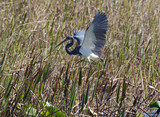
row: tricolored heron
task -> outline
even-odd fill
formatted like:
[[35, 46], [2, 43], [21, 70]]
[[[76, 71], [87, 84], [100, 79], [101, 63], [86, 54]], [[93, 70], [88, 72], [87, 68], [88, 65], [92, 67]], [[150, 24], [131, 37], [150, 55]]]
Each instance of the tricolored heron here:
[[[96, 61], [98, 60], [102, 60], [100, 59], [101, 51], [102, 47], [105, 45], [106, 39], [106, 33], [108, 28], [108, 24], [107, 15], [106, 17], [105, 13], [97, 13], [93, 21], [89, 27], [88, 26], [87, 30], [78, 30], [74, 31], [74, 36], [69, 36], [63, 41], [56, 46], [57, 47], [67, 40], [71, 40], [71, 42], [67, 44], [65, 48], [66, 52], [70, 55], [78, 55], [82, 56], [87, 59], [88, 59], [88, 61], [92, 60]], [[73, 45], [75, 40], [78, 42], [78, 46], [75, 47], [74, 50], [70, 51], [69, 48]]]

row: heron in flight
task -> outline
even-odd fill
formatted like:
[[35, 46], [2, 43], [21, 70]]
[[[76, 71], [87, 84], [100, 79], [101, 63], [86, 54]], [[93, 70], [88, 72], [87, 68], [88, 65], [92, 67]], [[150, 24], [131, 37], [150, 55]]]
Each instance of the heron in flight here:
[[[57, 47], [67, 40], [71, 40], [71, 42], [66, 45], [65, 48], [66, 52], [70, 55], [79, 55], [87, 59], [88, 59], [88, 61], [92, 60], [94, 61], [98, 61], [102, 59], [100, 59], [101, 51], [102, 47], [105, 45], [106, 41], [106, 33], [108, 28], [108, 24], [107, 15], [106, 17], [105, 13], [97, 13], [93, 21], [89, 27], [85, 30], [78, 30], [74, 31], [74, 36], [69, 36], [63, 41], [56, 46]], [[78, 44], [72, 51], [68, 49], [73, 46], [75, 40], [76, 40]]]

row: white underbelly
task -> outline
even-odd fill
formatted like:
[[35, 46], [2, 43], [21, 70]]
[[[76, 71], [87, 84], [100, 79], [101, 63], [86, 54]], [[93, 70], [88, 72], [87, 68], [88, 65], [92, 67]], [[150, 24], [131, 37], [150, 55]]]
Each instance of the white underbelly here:
[[99, 60], [99, 56], [95, 54], [90, 50], [85, 48], [82, 48], [81, 47], [80, 52], [84, 58], [88, 59], [89, 62], [91, 60], [95, 61]]

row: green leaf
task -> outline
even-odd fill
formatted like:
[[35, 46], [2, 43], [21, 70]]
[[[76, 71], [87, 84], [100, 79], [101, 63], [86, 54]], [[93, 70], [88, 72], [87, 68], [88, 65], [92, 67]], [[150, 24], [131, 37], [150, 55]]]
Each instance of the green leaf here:
[[150, 108], [160, 108], [160, 101], [154, 101], [149, 104]]
[[81, 86], [82, 84], [82, 68], [80, 68], [79, 75], [79, 80], [78, 85]]
[[98, 72], [97, 70], [97, 78], [100, 74], [100, 63], [98, 63], [97, 68]]
[[124, 77], [123, 81], [122, 94], [121, 100], [122, 102], [125, 98], [126, 92], [126, 86], [125, 79]]
[[51, 25], [51, 28], [49, 34], [51, 37], [53, 34], [54, 24], [55, 26], [54, 20]]
[[138, 113], [138, 115], [137, 113], [135, 117], [143, 117], [145, 116], [140, 113]]
[[83, 97], [82, 100], [82, 104], [81, 111], [83, 111], [85, 100], [86, 96], [85, 95], [81, 96]]
[[37, 112], [37, 109], [33, 108], [34, 107], [30, 107], [28, 108], [27, 109], [27, 110], [25, 114], [29, 116], [31, 116], [35, 117]]
[[1, 73], [1, 69], [5, 60], [5, 58], [6, 54], [4, 54], [2, 59], [0, 63], [0, 71]]
[[118, 104], [119, 102], [120, 90], [121, 86], [119, 86], [118, 89], [116, 101]]
[[53, 117], [64, 117], [67, 115], [63, 113], [59, 108], [55, 107], [51, 104], [47, 102], [46, 103], [46, 104], [44, 108], [44, 112], [43, 110], [41, 113], [42, 116]]
[[32, 107], [32, 104], [27, 104], [29, 105], [25, 105], [27, 106], [22, 109], [25, 111], [27, 111], [28, 108]]
[[86, 83], [88, 83], [88, 79], [91, 77], [92, 73], [92, 66], [90, 66], [89, 71], [87, 76]]
[[85, 101], [85, 105], [87, 103], [89, 94], [89, 88], [90, 88], [88, 83], [88, 88], [87, 89], [86, 94], [85, 97], [86, 95]]
[[89, 85], [89, 83], [87, 89], [87, 90], [85, 94], [86, 95], [83, 95], [82, 105], [81, 110], [82, 111], [83, 111], [85, 103], [86, 104], [87, 104], [89, 92], [89, 87], [90, 89]]
[[71, 92], [70, 101], [70, 105], [68, 114], [69, 116], [71, 112], [75, 102], [77, 92], [76, 94], [76, 89], [77, 79], [72, 85]]
[[49, 20], [46, 24], [41, 30], [42, 31], [49, 26]]

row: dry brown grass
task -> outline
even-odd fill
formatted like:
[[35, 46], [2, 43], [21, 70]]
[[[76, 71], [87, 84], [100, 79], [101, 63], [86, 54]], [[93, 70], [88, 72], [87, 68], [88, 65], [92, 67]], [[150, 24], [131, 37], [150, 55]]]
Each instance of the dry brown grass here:
[[[87, 116], [91, 115], [108, 116], [114, 115], [118, 116], [123, 115], [134, 115], [140, 112], [145, 113], [150, 112], [149, 107], [149, 102], [156, 100], [160, 100], [160, 46], [160, 41], [159, 37], [160, 33], [160, 0], [110, 0], [106, 1], [94, 0], [78, 0], [74, 1], [60, 0], [54, 1], [56, 0], [18, 0], [12, 1], [1, 1], [0, 4], [0, 85], [0, 115], [7, 116], [11, 115], [16, 116], [25, 116], [25, 108], [30, 104], [40, 112], [40, 111], [44, 109], [42, 102], [48, 101], [63, 112], [69, 115], [78, 116], [78, 115]], [[73, 30], [80, 29], [86, 29], [94, 18], [95, 14], [100, 11], [105, 12], [108, 17], [109, 23], [109, 27], [106, 44], [103, 51], [102, 58], [104, 59], [104, 63], [94, 63], [90, 64], [85, 60], [80, 57], [67, 55], [64, 49], [65, 45], [55, 50], [55, 45], [69, 35], [73, 35]]]

